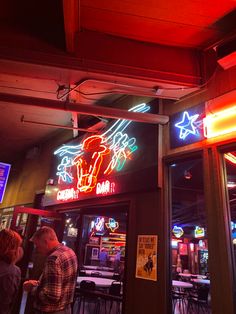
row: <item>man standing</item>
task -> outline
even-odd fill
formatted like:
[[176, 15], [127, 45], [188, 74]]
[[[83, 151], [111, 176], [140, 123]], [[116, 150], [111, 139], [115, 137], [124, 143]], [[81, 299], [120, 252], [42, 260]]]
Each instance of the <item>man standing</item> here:
[[47, 257], [42, 275], [40, 276], [39, 281], [33, 280], [26, 281], [23, 286], [25, 291], [32, 292], [35, 298], [34, 307], [36, 314], [52, 313], [59, 314], [71, 314], [71, 304], [73, 301], [74, 291], [76, 283], [77, 273], [77, 258], [73, 250], [59, 243], [55, 232], [52, 228], [44, 226], [35, 232], [31, 239], [35, 246], [37, 251], [42, 254], [47, 255]]

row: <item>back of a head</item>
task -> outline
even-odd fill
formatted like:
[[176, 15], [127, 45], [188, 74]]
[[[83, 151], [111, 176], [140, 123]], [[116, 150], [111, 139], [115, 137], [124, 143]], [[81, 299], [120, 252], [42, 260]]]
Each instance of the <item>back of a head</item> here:
[[44, 227], [39, 228], [34, 234], [31, 238], [30, 240], [32, 241], [36, 240], [47, 239], [49, 241], [58, 241], [58, 240], [57, 236], [55, 232], [52, 228], [47, 226], [42, 226]]
[[10, 229], [4, 229], [0, 231], [0, 260], [2, 260], [10, 264], [15, 262], [17, 260], [18, 256], [18, 251], [20, 246], [22, 242], [20, 235], [16, 232]]

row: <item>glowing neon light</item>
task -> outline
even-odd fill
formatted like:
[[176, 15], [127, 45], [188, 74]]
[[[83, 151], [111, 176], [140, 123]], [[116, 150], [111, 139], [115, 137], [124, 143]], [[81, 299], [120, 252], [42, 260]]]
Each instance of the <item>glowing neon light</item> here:
[[99, 182], [97, 183], [96, 188], [96, 194], [98, 195], [103, 194], [101, 195], [112, 193], [116, 192], [115, 191], [115, 184], [113, 181], [112, 184], [109, 180], [105, 180], [107, 181]]
[[172, 239], [171, 242], [172, 248], [177, 248], [178, 247], [178, 243], [181, 242], [182, 242], [182, 240]]
[[201, 227], [197, 226], [196, 225], [194, 232], [195, 238], [198, 238], [206, 236], [205, 235], [205, 229]]
[[172, 231], [176, 238], [180, 238], [184, 233], [183, 229], [181, 227], [175, 226], [174, 227], [172, 230]]
[[201, 240], [199, 240], [198, 244], [200, 248], [205, 248], [206, 246], [205, 241]]
[[191, 253], [192, 252], [194, 252], [194, 243], [190, 243], [189, 245]]
[[234, 231], [232, 230], [236, 229], [236, 222], [235, 224], [232, 220], [231, 222], [231, 230]]
[[[98, 190], [98, 194], [106, 188], [97, 184], [98, 179], [103, 175], [109, 175], [114, 171], [121, 171], [128, 160], [132, 159], [132, 155], [138, 148], [135, 137], [129, 137], [127, 133], [124, 133], [125, 129], [133, 122], [119, 119], [107, 130], [102, 135], [94, 135], [87, 138], [79, 145], [64, 145], [55, 151], [54, 154], [62, 158], [57, 168], [58, 184], [63, 182], [69, 184], [76, 180], [77, 180], [77, 188], [79, 192], [87, 193], [93, 191], [96, 187]], [[146, 112], [151, 108], [143, 103], [132, 108], [128, 111], [141, 112]], [[77, 175], [74, 179], [75, 173], [72, 168], [76, 166], [76, 173]], [[114, 190], [114, 184], [110, 189]]]
[[[63, 157], [61, 162], [58, 166], [57, 169], [59, 171], [55, 174], [59, 176], [59, 183], [61, 180], [65, 182], [71, 183], [73, 179], [73, 177], [70, 171], [70, 169], [72, 166], [71, 159], [66, 156], [64, 157]], [[66, 169], [69, 168], [68, 170]]]
[[176, 127], [180, 129], [179, 138], [183, 140], [185, 140], [188, 135], [191, 134], [195, 135], [199, 132], [197, 130], [197, 126], [195, 123], [199, 116], [199, 114], [196, 114], [192, 116], [191, 117], [187, 111], [184, 111], [181, 121], [175, 124], [175, 128]]
[[67, 189], [61, 190], [57, 192], [57, 200], [62, 200], [62, 201], [78, 199], [79, 191], [74, 189], [75, 188], [70, 188], [72, 189]]
[[204, 133], [205, 137], [210, 138], [218, 136], [223, 135], [236, 131], [236, 106], [235, 106], [228, 109], [212, 114], [207, 115], [203, 120], [204, 124]]
[[224, 153], [224, 157], [229, 161], [234, 164], [236, 164], [236, 156], [234, 154], [230, 153], [226, 153], [225, 155]]
[[107, 225], [105, 226], [113, 232], [117, 229], [119, 228], [119, 223], [112, 218], [109, 218], [109, 222], [104, 224]]
[[77, 179], [78, 177], [77, 185], [77, 189], [81, 192], [91, 192], [97, 184], [97, 178], [100, 172], [100, 167], [104, 160], [104, 156], [110, 154], [110, 149], [106, 147], [106, 146], [102, 144], [103, 139], [102, 136], [96, 135], [87, 138], [82, 144], [82, 148], [84, 152], [92, 153], [92, 157], [89, 163], [85, 160], [84, 156], [75, 157], [73, 160], [73, 164], [77, 166]]
[[96, 231], [100, 232], [104, 230], [104, 225], [105, 221], [104, 217], [97, 217], [96, 221], [95, 222], [95, 227]]

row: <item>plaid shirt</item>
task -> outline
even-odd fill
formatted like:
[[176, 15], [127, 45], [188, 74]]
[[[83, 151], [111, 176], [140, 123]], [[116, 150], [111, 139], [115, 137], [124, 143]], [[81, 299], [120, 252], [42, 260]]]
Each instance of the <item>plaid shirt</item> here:
[[51, 312], [63, 310], [68, 305], [72, 303], [77, 276], [77, 258], [73, 250], [61, 244], [60, 243], [48, 257], [46, 261], [44, 270], [40, 278], [40, 283], [36, 290], [35, 295], [35, 300], [34, 307], [38, 310], [44, 312]]

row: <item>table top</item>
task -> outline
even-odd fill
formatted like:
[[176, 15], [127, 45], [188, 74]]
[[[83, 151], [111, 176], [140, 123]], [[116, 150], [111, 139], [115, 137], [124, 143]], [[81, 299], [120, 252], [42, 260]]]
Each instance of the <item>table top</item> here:
[[192, 279], [191, 281], [195, 283], [203, 284], [210, 285], [210, 280], [208, 279]]
[[187, 277], [191, 277], [193, 275], [190, 273], [179, 273], [180, 276]]
[[178, 274], [182, 277], [188, 277], [195, 276], [197, 280], [198, 279], [205, 279], [206, 277], [207, 276], [198, 274], [184, 273], [180, 273]]
[[191, 283], [182, 281], [172, 280], [172, 286], [181, 288], [185, 288], [190, 289], [188, 288], [193, 288], [193, 285]]
[[112, 282], [114, 282], [114, 280], [106, 278], [97, 277], [83, 276], [78, 276], [77, 278], [77, 282], [79, 285], [82, 280], [86, 280], [95, 282], [96, 286], [98, 287], [102, 287], [107, 288], [111, 286]]
[[99, 270], [106, 271], [114, 271], [114, 268], [103, 266], [105, 267], [99, 266], [88, 265], [84, 265], [83, 264], [82, 269], [87, 269], [97, 271], [101, 271]]
[[115, 273], [113, 272], [98, 270], [85, 270], [85, 274], [90, 276], [91, 274], [92, 273], [97, 272], [101, 274], [101, 276], [107, 277], [108, 278], [112, 278]]

